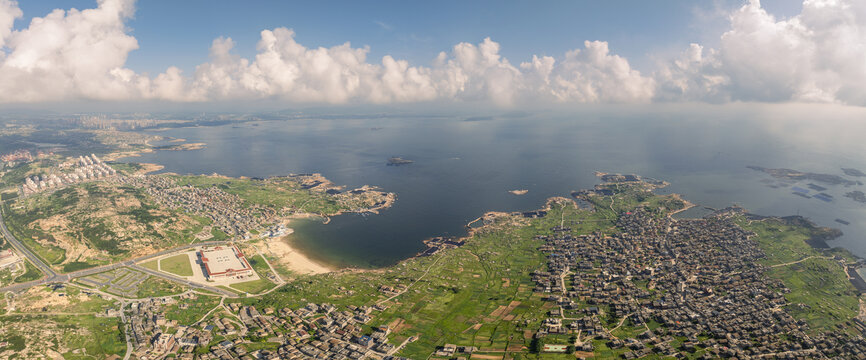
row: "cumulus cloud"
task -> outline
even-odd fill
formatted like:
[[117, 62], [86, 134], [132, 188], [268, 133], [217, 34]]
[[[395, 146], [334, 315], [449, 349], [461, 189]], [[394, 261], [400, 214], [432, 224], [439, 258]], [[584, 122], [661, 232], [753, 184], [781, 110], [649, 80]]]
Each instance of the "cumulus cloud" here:
[[367, 61], [368, 47], [357, 48], [348, 43], [328, 48], [308, 48], [296, 42], [294, 32], [286, 27], [262, 31], [256, 56], [252, 59], [245, 59], [233, 53], [234, 43], [231, 38], [218, 38], [213, 41], [208, 62], [200, 65], [188, 76], [175, 66], [154, 77], [144, 76], [124, 67], [128, 54], [139, 47], [135, 38], [129, 35], [124, 23], [134, 12], [134, 0], [100, 0], [96, 9], [63, 11], [55, 10], [45, 17], [33, 19], [27, 28], [13, 31], [13, 21], [22, 14], [13, 0], [0, 0], [0, 48], [4, 49], [5, 58], [0, 57], [0, 102], [31, 102], [84, 99], [111, 100], [157, 99], [181, 102], [256, 99], [274, 99], [289, 102], [342, 103], [383, 103], [443, 100], [489, 102], [506, 105], [528, 101], [595, 102], [647, 101], [653, 94], [653, 81], [632, 69], [624, 58], [611, 54], [605, 42], [586, 42], [586, 48], [570, 51], [559, 63], [551, 57], [533, 57], [533, 61], [516, 67], [500, 55], [500, 44], [488, 38], [477, 44], [461, 43], [436, 57], [430, 66], [412, 66], [407, 61], [385, 56], [377, 63]]
[[367, 62], [368, 48], [354, 48], [348, 43], [330, 48], [309, 49], [297, 43], [292, 30], [279, 28], [262, 31], [257, 54], [252, 62], [231, 53], [234, 44], [231, 39], [221, 38], [214, 41], [209, 62], [199, 66], [184, 92], [191, 99], [275, 98], [293, 102], [315, 102], [336, 103], [359, 102], [382, 103], [427, 101], [441, 99], [457, 101], [487, 101], [500, 105], [508, 105], [529, 99], [535, 100], [589, 102], [648, 100], [652, 95], [652, 80], [644, 77], [630, 67], [625, 59], [609, 54], [606, 42], [586, 42], [587, 49], [571, 51], [560, 65], [548, 57], [534, 62], [547, 62], [546, 68], [523, 63], [520, 70], [500, 55], [500, 45], [488, 38], [478, 44], [462, 43], [455, 45], [451, 51], [440, 53], [430, 67], [410, 66], [408, 62], [385, 55], [378, 65]]
[[71, 97], [111, 100], [123, 100], [139, 96], [136, 85], [140, 78], [124, 66], [128, 52], [138, 48], [137, 40], [126, 33], [124, 21], [134, 13], [132, 0], [100, 0], [97, 8], [80, 11], [75, 9], [67, 11], [57, 9], [45, 16], [33, 18], [28, 27], [22, 30], [11, 31], [11, 20], [22, 15], [15, 2], [0, 0], [0, 35], [6, 53], [0, 64], [0, 97], [5, 102], [26, 102], [67, 99]]
[[550, 57], [540, 58], [534, 57], [532, 63], [520, 64], [523, 69], [532, 69], [543, 82], [541, 94], [548, 93], [558, 100], [586, 103], [611, 102], [647, 102], [653, 97], [655, 89], [655, 81], [651, 78], [643, 76], [636, 70], [632, 69], [626, 59], [610, 53], [607, 43], [602, 41], [585, 41], [585, 49], [578, 49], [567, 52], [563, 61], [558, 64]]
[[[11, 35], [14, 21], [24, 15], [14, 0], [0, 0], [0, 50], [4, 48], [6, 39]], [[5, 55], [5, 51], [0, 51], [0, 59]]]
[[720, 101], [734, 100], [778, 102], [782, 101], [837, 102], [866, 106], [866, 8], [866, 2], [855, 0], [804, 0], [802, 13], [789, 19], [778, 19], [761, 7], [760, 1], [754, 0], [730, 14], [730, 29], [721, 35], [719, 48], [706, 50], [695, 43], [677, 59], [663, 66], [655, 75], [660, 83], [658, 98], [670, 100], [682, 99]]
[[683, 100], [694, 101], [724, 102], [730, 100], [729, 93], [722, 90], [730, 84], [730, 77], [721, 70], [721, 63], [717, 51], [713, 49], [706, 50], [699, 44], [692, 43], [687, 50], [683, 51], [677, 58], [664, 65], [656, 72], [655, 77], [658, 83], [657, 97], [662, 100], [673, 101]]
[[0, 103], [63, 101], [86, 99], [117, 101], [154, 99], [179, 102], [269, 99], [289, 103], [380, 103], [442, 101], [491, 103], [504, 106], [550, 102], [567, 103], [630, 103], [656, 101], [813, 101], [866, 105], [866, 7], [866, 2], [855, 0], [804, 0], [802, 13], [789, 19], [776, 19], [755, 0], [730, 13], [730, 28], [721, 35], [717, 49], [692, 44], [675, 58], [665, 61], [650, 75], [640, 74], [626, 59], [613, 53], [605, 41], [585, 41], [583, 48], [571, 50], [559, 57], [537, 56], [516, 65], [500, 55], [500, 44], [487, 37], [479, 43], [460, 43], [438, 55], [428, 66], [417, 66], [391, 56], [370, 60], [368, 47], [354, 47], [349, 43], [331, 47], [310, 48], [296, 42], [294, 30], [283, 28], [262, 30], [255, 57], [244, 58], [234, 53], [235, 41], [225, 36], [212, 42], [208, 61], [187, 74], [174, 66], [153, 77], [138, 73], [125, 67], [127, 56], [139, 46], [124, 23], [134, 14], [134, 0], [99, 0], [97, 8], [84, 10], [55, 10], [43, 17], [36, 17], [23, 29], [14, 29], [14, 21], [23, 15], [15, 0], [0, 0]]

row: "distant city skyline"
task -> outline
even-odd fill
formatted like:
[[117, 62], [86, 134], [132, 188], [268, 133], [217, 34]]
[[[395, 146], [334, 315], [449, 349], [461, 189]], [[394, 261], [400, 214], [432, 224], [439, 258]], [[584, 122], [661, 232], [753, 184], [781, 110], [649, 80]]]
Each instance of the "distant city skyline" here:
[[457, 2], [417, 3], [395, 2], [331, 2], [298, 4], [270, 1], [221, 3], [114, 0], [23, 2], [0, 0], [0, 104], [31, 104], [86, 101], [116, 103], [148, 101], [178, 103], [266, 101], [283, 104], [378, 104], [447, 102], [487, 104], [502, 107], [544, 103], [763, 102], [815, 102], [866, 106], [866, 40], [858, 35], [866, 32], [866, 4], [849, 0], [764, 1], [664, 2], [553, 2], [543, 3]]

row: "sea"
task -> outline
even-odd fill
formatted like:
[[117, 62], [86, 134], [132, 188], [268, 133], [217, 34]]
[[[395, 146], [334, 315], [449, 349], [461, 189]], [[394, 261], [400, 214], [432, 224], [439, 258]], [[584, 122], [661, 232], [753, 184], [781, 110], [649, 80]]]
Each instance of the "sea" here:
[[[862, 112], [828, 105], [743, 105], [731, 106], [715, 105], [593, 108], [568, 111], [499, 111], [438, 114], [406, 113], [394, 114], [382, 113], [333, 116], [306, 115], [290, 119], [253, 121], [217, 126], [178, 128], [147, 133], [207, 143], [205, 149], [189, 151], [159, 151], [123, 160], [164, 164], [164, 172], [259, 177], [318, 172], [337, 184], [352, 188], [371, 184], [398, 195], [394, 206], [377, 214], [347, 214], [333, 217], [327, 225], [320, 218], [293, 221], [292, 245], [315, 260], [334, 266], [369, 268], [388, 266], [424, 250], [423, 240], [435, 236], [465, 236], [466, 224], [488, 211], [529, 211], [542, 207], [548, 197], [569, 195], [571, 191], [593, 187], [599, 181], [594, 172], [632, 173], [663, 180], [672, 184], [659, 193], [678, 193], [699, 206], [682, 216], [702, 216], [708, 209], [739, 205], [756, 214], [773, 216], [802, 215], [820, 225], [839, 228], [845, 235], [828, 243], [866, 258], [866, 205], [843, 196], [851, 190], [866, 191], [866, 185], [836, 186], [810, 181], [799, 182], [783, 181], [746, 167], [782, 168], [844, 176], [840, 168], [866, 169], [866, 124]], [[794, 195], [792, 187], [807, 189], [810, 182], [827, 188], [831, 201]], [[414, 163], [398, 166], [386, 166], [389, 157], [401, 157]], [[509, 190], [528, 189], [525, 195], [509, 194]]]

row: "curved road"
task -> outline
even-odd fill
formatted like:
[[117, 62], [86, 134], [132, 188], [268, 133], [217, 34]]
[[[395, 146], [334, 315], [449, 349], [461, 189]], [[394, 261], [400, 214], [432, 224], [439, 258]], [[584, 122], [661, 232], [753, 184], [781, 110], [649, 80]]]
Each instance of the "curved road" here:
[[215, 287], [192, 282], [182, 278], [145, 268], [136, 264], [136, 263], [152, 259], [166, 254], [199, 246], [225, 245], [230, 241], [213, 241], [190, 244], [113, 264], [91, 268], [64, 274], [57, 273], [11, 234], [3, 221], [2, 214], [2, 207], [0, 207], [0, 233], [19, 253], [24, 255], [27, 259], [46, 275], [43, 279], [1, 287], [0, 293], [21, 291], [34, 286], [56, 283], [64, 283], [73, 279], [87, 276], [124, 267], [129, 267], [141, 272], [185, 285], [192, 288], [203, 289], [230, 297], [237, 297], [235, 293]]

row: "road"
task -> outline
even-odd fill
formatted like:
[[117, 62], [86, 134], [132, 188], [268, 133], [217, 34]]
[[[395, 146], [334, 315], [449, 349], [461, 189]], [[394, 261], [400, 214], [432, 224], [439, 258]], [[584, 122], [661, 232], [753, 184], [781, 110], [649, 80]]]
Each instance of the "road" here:
[[403, 290], [388, 298], [380, 301], [375, 304], [380, 305], [393, 299], [403, 294], [409, 290], [413, 286], [420, 281], [425, 277], [426, 277], [431, 270], [444, 256], [439, 256], [427, 269], [424, 274], [417, 279]]
[[48, 279], [55, 279], [59, 275], [55, 272], [46, 264], [19, 241], [10, 233], [3, 220], [2, 207], [0, 207], [0, 231], [5, 238], [19, 253], [24, 255], [28, 259], [41, 271], [46, 275]]
[[64, 274], [57, 273], [11, 234], [3, 221], [2, 214], [2, 209], [0, 209], [0, 231], [5, 238], [19, 253], [23, 255], [41, 271], [46, 275], [43, 279], [7, 286], [0, 289], [0, 293], [23, 291], [34, 286], [67, 282], [74, 279], [124, 267], [129, 267], [148, 274], [186, 285], [193, 288], [202, 289], [236, 298], [236, 294], [223, 289], [191, 282], [184, 279], [148, 269], [134, 264], [174, 252], [200, 246], [228, 245], [229, 241], [214, 241], [189, 244], [182, 246], [113, 264], [91, 268]]
[[166, 273], [153, 270], [137, 265], [131, 264], [129, 267], [136, 270], [171, 281], [196, 289], [202, 289], [229, 297], [237, 297], [237, 294], [220, 288], [197, 283], [178, 277]]

